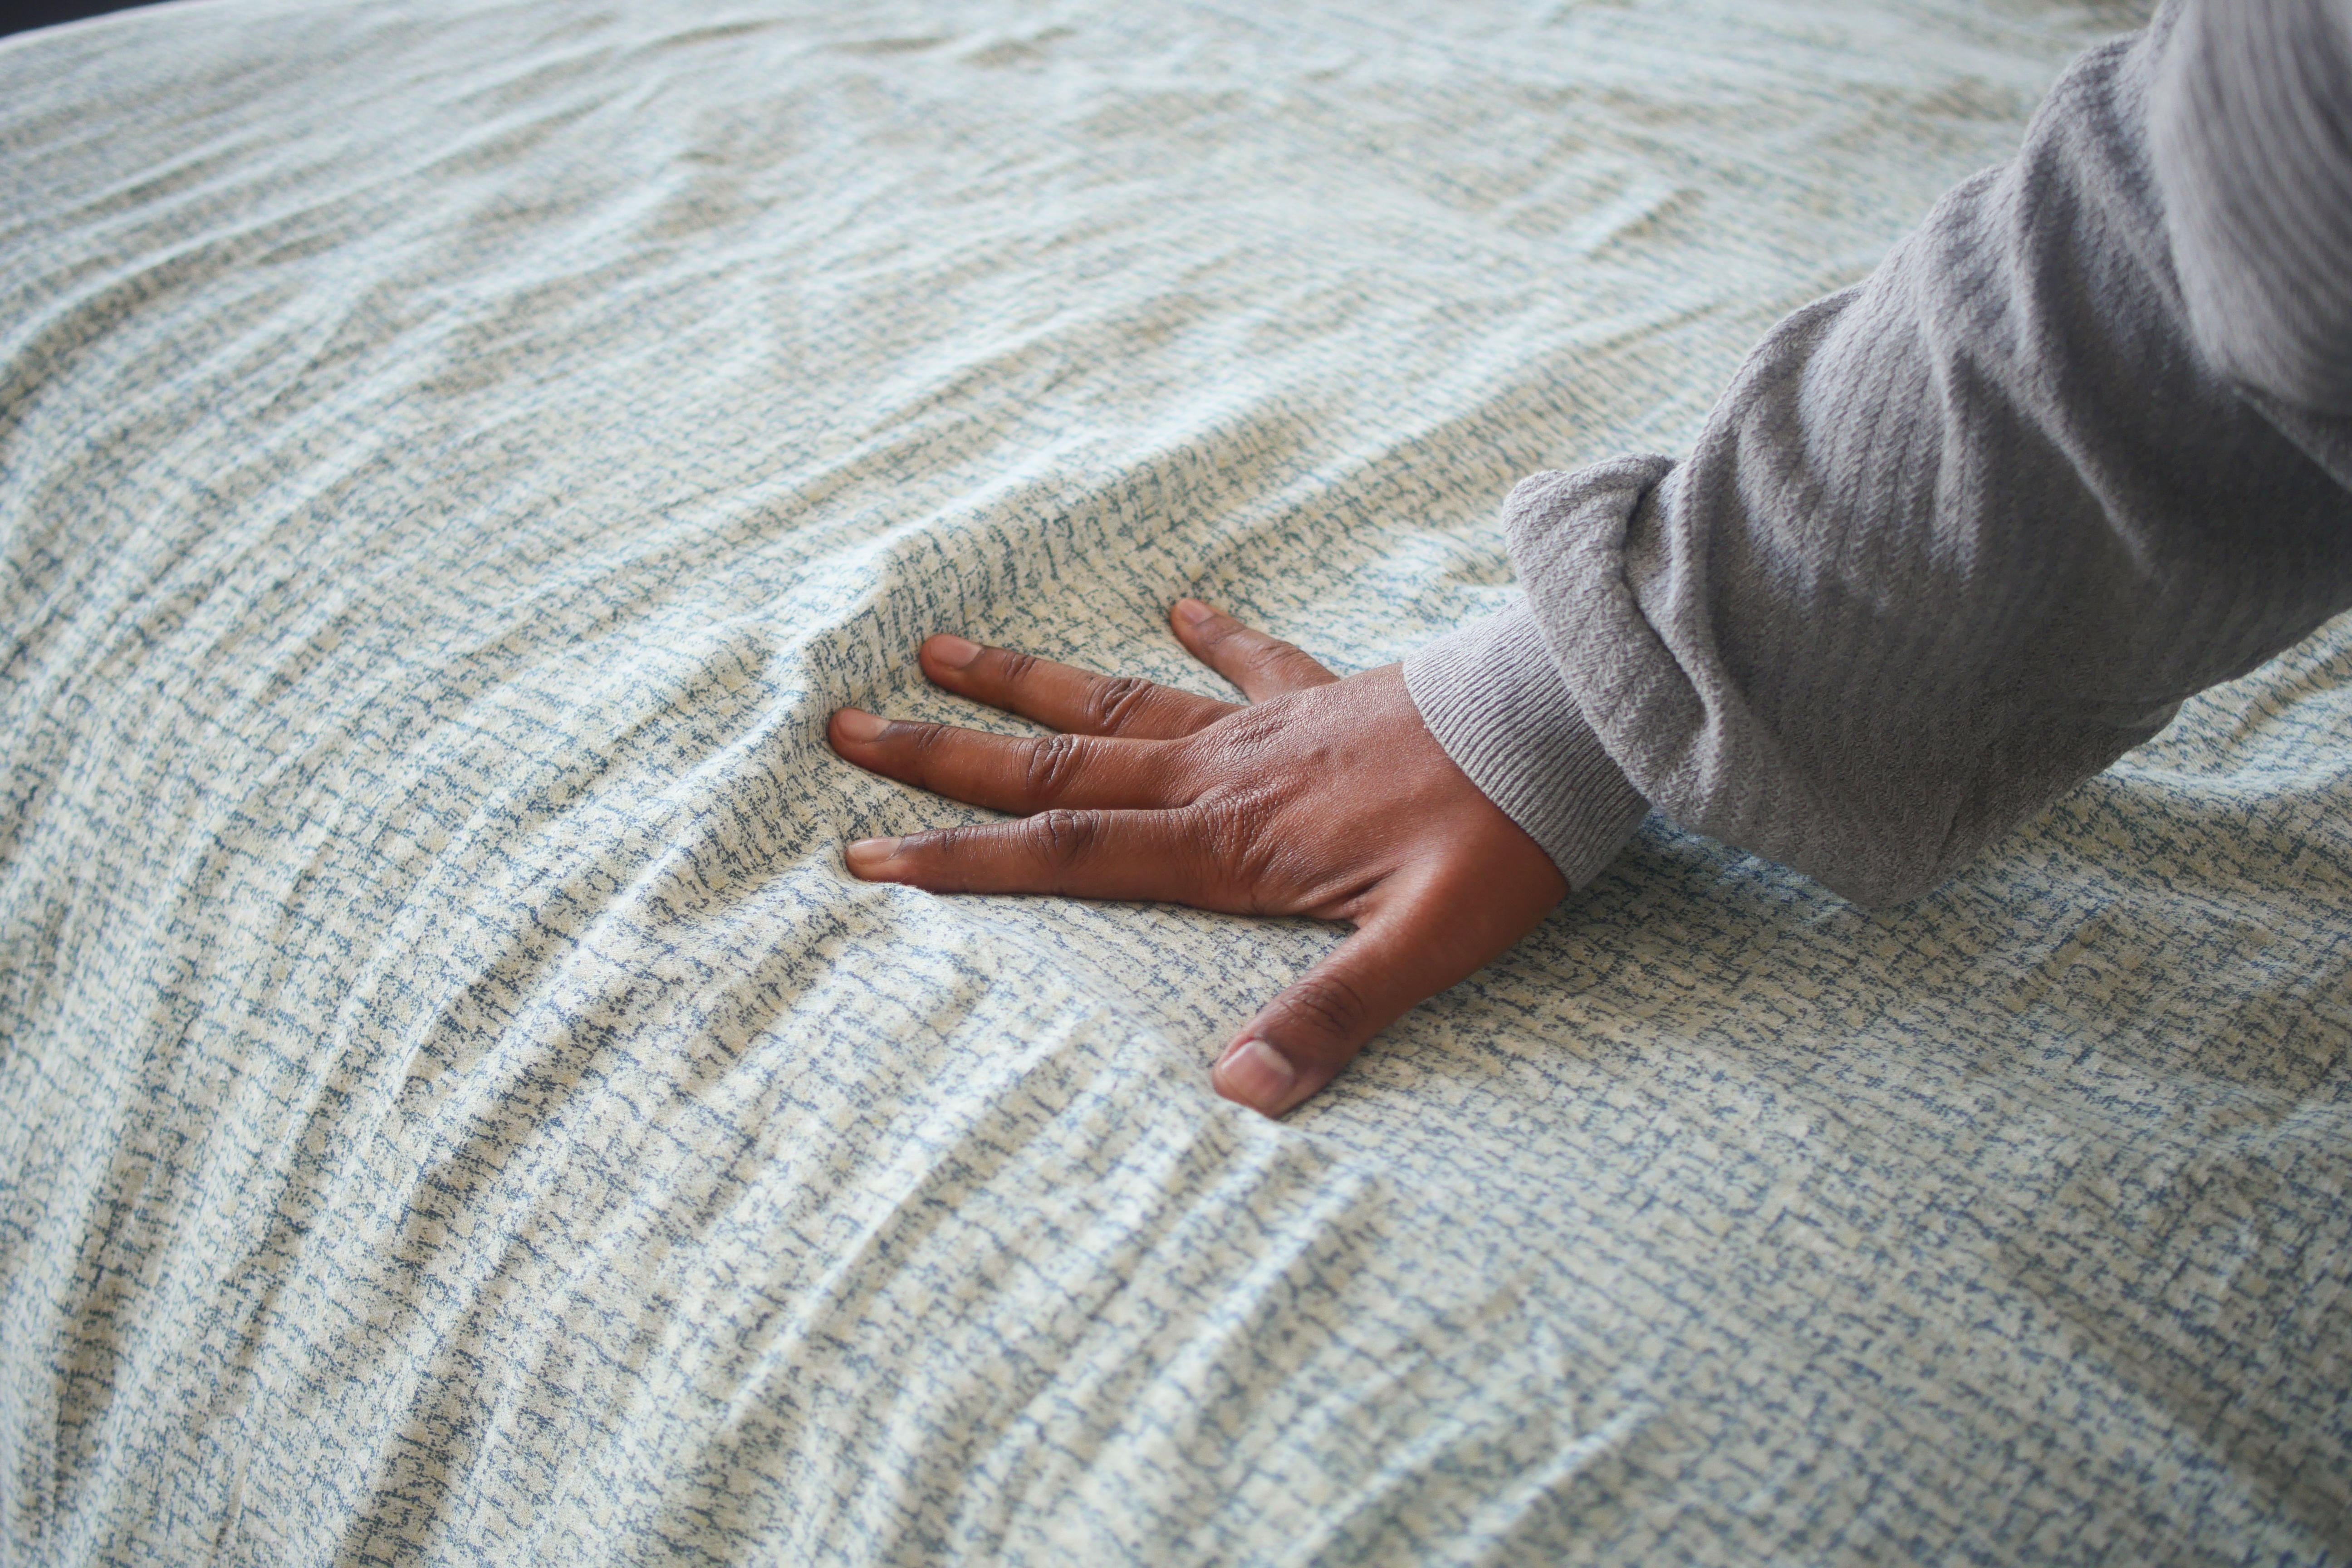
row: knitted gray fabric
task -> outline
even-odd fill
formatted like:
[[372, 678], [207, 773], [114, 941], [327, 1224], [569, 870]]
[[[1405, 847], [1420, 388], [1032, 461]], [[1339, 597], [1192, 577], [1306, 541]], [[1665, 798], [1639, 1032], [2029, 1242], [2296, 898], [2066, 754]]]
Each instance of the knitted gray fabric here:
[[2151, 134], [2167, 226], [2197, 342], [2226, 372], [2294, 404], [2338, 414], [2352, 413], [2352, 2], [2207, 0], [2183, 15], [2179, 37], [2159, 69]]
[[1510, 494], [1505, 517], [1526, 600], [1409, 658], [1407, 685], [1440, 743], [1580, 886], [1620, 848], [1634, 825], [1628, 788], [1683, 825], [1799, 868], [1859, 902], [1895, 902], [1928, 889], [2028, 815], [2162, 728], [2187, 695], [2245, 672], [2352, 604], [2352, 141], [2346, 138], [2347, 0], [2194, 0], [2165, 5], [2147, 32], [2084, 56], [2053, 87], [2015, 159], [1952, 190], [1864, 282], [1790, 315], [1750, 354], [1684, 462], [1645, 456], [1528, 479]]
[[1425, 721], [1458, 764], [1496, 798], [1498, 787], [1521, 786], [1503, 805], [1519, 825], [1547, 848], [1572, 886], [1583, 886], [1612, 858], [1645, 816], [1648, 805], [1600, 743], [1552, 667], [1533, 617], [1508, 612], [1483, 618], [1417, 651], [1406, 664], [1408, 686]]

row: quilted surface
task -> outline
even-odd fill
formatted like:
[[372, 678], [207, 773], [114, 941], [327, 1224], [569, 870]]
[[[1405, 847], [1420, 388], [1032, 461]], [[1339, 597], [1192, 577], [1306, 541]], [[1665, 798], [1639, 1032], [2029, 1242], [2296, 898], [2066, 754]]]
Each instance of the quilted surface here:
[[1390, 660], [1509, 592], [1495, 507], [1521, 473], [1678, 443], [1774, 315], [1855, 276], [1952, 180], [2003, 155], [2058, 64], [2133, 13], [1943, 0], [1225, 5], [1203, 0], [201, 0], [0, 43], [0, 1556], [10, 1562], [2281, 1563], [2352, 1557], [2352, 624], [2222, 690], [1929, 900], [1868, 916], [1789, 874], [1661, 826], [1505, 960], [1394, 1026], [1329, 1092], [1273, 1125], [1210, 1095], [1207, 1052], [1334, 933], [1163, 908], [933, 896], [846, 879], [843, 840], [969, 816], [841, 765], [820, 737], [837, 704], [976, 720], [914, 677], [916, 641], [939, 628], [1213, 689], [1160, 629], [1167, 601], [1197, 591], [1353, 669]]

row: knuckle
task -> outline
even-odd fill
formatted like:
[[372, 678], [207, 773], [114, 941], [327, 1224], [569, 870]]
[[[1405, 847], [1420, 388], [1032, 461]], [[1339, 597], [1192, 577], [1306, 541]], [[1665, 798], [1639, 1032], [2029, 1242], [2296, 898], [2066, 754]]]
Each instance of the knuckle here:
[[900, 733], [897, 737], [913, 755], [922, 759], [934, 756], [941, 750], [952, 734], [950, 728], [938, 722], [915, 721], [902, 723]]
[[1253, 916], [1291, 912], [1294, 900], [1288, 897], [1285, 848], [1269, 831], [1271, 811], [1268, 803], [1252, 792], [1216, 795], [1196, 804], [1192, 809], [1193, 838], [1210, 873], [1231, 889], [1237, 901]]
[[1217, 646], [1223, 663], [1234, 668], [1254, 668], [1260, 663], [1261, 651], [1265, 640], [1264, 635], [1237, 626]]
[[1261, 668], [1279, 668], [1299, 656], [1301, 651], [1293, 644], [1270, 637], [1260, 637], [1246, 654], [1251, 663]]
[[1076, 737], [1068, 734], [1055, 734], [1040, 738], [1029, 743], [1024, 760], [1024, 785], [1032, 798], [1049, 799], [1063, 792], [1073, 781], [1078, 766], [1079, 753]]
[[970, 826], [950, 826], [924, 832], [910, 838], [900, 853], [917, 856], [926, 876], [926, 884], [944, 892], [962, 890], [973, 842]]
[[1255, 765], [1263, 755], [1277, 747], [1290, 721], [1290, 710], [1279, 696], [1238, 710], [1221, 724], [1218, 741], [1222, 750], [1222, 760], [1228, 767], [1246, 769]]
[[1018, 687], [1027, 684], [1036, 672], [1039, 661], [1036, 655], [1017, 649], [996, 649], [1000, 660], [998, 673], [1003, 685]]
[[1059, 808], [1044, 812], [1024, 820], [1034, 851], [1049, 866], [1066, 867], [1084, 858], [1100, 838], [1102, 825], [1098, 813]]
[[1282, 998], [1286, 1009], [1302, 1017], [1310, 1026], [1338, 1037], [1351, 1035], [1367, 1015], [1367, 1002], [1361, 992], [1342, 974], [1316, 972], [1301, 978]]
[[915, 784], [927, 785], [938, 774], [954, 731], [948, 726], [935, 722], [899, 721], [883, 739], [898, 751], [899, 775]]
[[1192, 809], [1194, 829], [1201, 847], [1218, 865], [1234, 868], [1245, 861], [1260, 835], [1261, 816], [1249, 797], [1242, 793], [1222, 793], [1199, 801]]
[[1085, 701], [1085, 715], [1092, 728], [1113, 732], [1135, 718], [1152, 689], [1150, 683], [1137, 677], [1120, 676], [1098, 679], [1088, 689]]

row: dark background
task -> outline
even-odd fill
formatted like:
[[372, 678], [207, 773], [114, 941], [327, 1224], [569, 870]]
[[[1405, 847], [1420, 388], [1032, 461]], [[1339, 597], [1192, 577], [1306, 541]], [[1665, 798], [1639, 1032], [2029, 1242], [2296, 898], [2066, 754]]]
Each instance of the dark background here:
[[0, 0], [0, 34], [17, 32], [130, 7], [136, 0]]

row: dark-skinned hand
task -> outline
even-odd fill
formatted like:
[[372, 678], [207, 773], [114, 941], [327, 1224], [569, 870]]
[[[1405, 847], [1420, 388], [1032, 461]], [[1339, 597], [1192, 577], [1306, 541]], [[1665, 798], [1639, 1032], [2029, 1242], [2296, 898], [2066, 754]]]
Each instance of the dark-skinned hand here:
[[1189, 598], [1175, 605], [1170, 624], [1182, 645], [1248, 696], [1245, 707], [1129, 678], [1107, 677], [949, 635], [929, 637], [919, 654], [925, 675], [947, 689], [1053, 727], [1059, 734], [1017, 739], [939, 724], [888, 721], [852, 708], [833, 714], [829, 740], [838, 753], [862, 768], [1019, 818], [851, 844], [845, 860], [855, 876], [945, 892], [1029, 893], [1165, 901], [1254, 915], [1303, 915], [1353, 923], [1353, 933], [1234, 1033], [1212, 1073], [1218, 1093], [1272, 1117], [1281, 1115], [1327, 1084], [1378, 1031], [1422, 1000], [1465, 978], [1514, 945], [1569, 889], [1549, 858], [1459, 770], [1424, 727], [1394, 664], [1342, 680], [1301, 651]]

